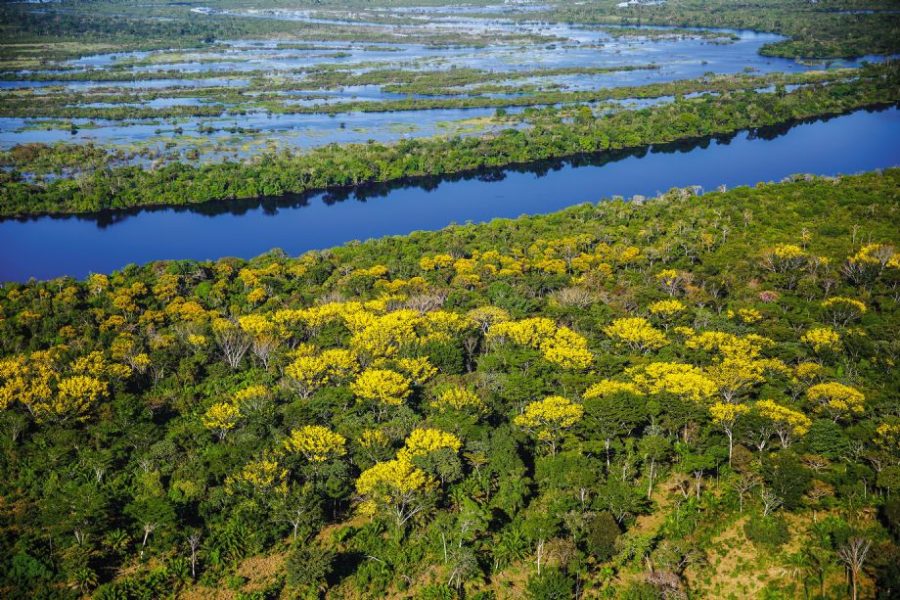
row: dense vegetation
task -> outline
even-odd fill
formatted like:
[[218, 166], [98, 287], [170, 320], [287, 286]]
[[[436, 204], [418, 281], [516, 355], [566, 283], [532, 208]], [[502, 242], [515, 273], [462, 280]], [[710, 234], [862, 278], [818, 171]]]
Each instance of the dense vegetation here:
[[[59, 8], [48, 2], [38, 10], [33, 3], [0, 2], [0, 64], [5, 68], [33, 68], [43, 66], [50, 60], [74, 57], [104, 51], [146, 50], [180, 48], [203, 48], [218, 40], [286, 38], [300, 40], [322, 40], [413, 41], [428, 44], [445, 44], [458, 43], [484, 45], [498, 41], [497, 35], [484, 36], [477, 33], [461, 32], [421, 31], [396, 33], [382, 29], [360, 28], [351, 23], [330, 25], [265, 18], [249, 18], [216, 13], [200, 15], [191, 12], [190, 8], [215, 4], [230, 5], [236, 2], [143, 2], [138, 4], [111, 0], [77, 0]], [[512, 35], [499, 38], [509, 41], [528, 41], [530, 36]], [[290, 3], [294, 8], [301, 3]]]
[[[856, 77], [799, 88], [787, 93], [783, 87], [770, 94], [751, 90], [687, 99], [679, 96], [673, 103], [641, 110], [625, 110], [598, 117], [586, 106], [579, 108], [572, 118], [545, 119], [526, 130], [508, 129], [492, 137], [410, 140], [395, 144], [329, 145], [304, 153], [282, 153], [257, 156], [245, 162], [227, 162], [195, 166], [177, 162], [152, 171], [136, 166], [104, 168], [75, 177], [32, 182], [13, 172], [0, 173], [0, 215], [9, 216], [42, 213], [75, 213], [149, 205], [185, 205], [223, 199], [269, 196], [423, 176], [442, 175], [564, 156], [628, 148], [734, 132], [741, 129], [794, 122], [799, 119], [838, 114], [858, 108], [893, 105], [900, 99], [897, 63], [863, 68]], [[81, 151], [69, 153], [65, 149], [53, 151], [79, 156]], [[28, 155], [47, 156], [42, 149]]]
[[835, 179], [807, 179], [695, 196], [677, 189], [657, 199], [578, 206], [560, 213], [379, 240], [289, 258], [276, 251], [250, 261], [162, 262], [86, 278], [0, 286], [0, 595], [11, 598], [155, 598], [228, 589], [234, 598], [619, 598], [748, 597], [784, 598], [895, 597], [900, 585], [900, 398], [898, 327], [900, 170]]
[[645, 24], [731, 28], [780, 33], [789, 39], [764, 46], [762, 51], [764, 55], [800, 58], [826, 58], [862, 56], [872, 54], [895, 54], [900, 52], [900, 6], [895, 0], [862, 2], [839, 0], [812, 2], [805, 0], [755, 0], [737, 3], [726, 0], [671, 0], [657, 4], [649, 3], [623, 8], [617, 7], [618, 0], [603, 0], [559, 6], [554, 13], [555, 18], [582, 22], [619, 23], [628, 25]]
[[[453, 14], [452, 2], [417, 2], [413, 0], [366, 2], [339, 0], [304, 0], [287, 2], [224, 0], [185, 2], [150, 1], [137, 4], [110, 0], [69, 2], [60, 10], [48, 2], [38, 11], [29, 3], [5, 3], [0, 6], [0, 64], [37, 65], [49, 58], [83, 54], [91, 51], [90, 45], [106, 45], [126, 49], [193, 48], [221, 39], [255, 39], [283, 36], [313, 40], [327, 28], [331, 39], [365, 39], [375, 41], [403, 39], [386, 31], [354, 27], [357, 20], [403, 26], [417, 23], [407, 15], [369, 10], [377, 8], [430, 5], [445, 6], [439, 13]], [[545, 11], [511, 14], [518, 19], [543, 19], [605, 24], [654, 24], [681, 27], [723, 27], [782, 33], [790, 39], [767, 46], [763, 52], [773, 56], [816, 58], [861, 56], [869, 54], [897, 54], [900, 37], [900, 8], [896, 0], [823, 0], [815, 3], [804, 0], [758, 0], [736, 3], [725, 0], [671, 0], [661, 3], [640, 3], [626, 8], [618, 7], [619, 0], [593, 0], [574, 3], [545, 1]], [[189, 12], [192, 6], [225, 9], [267, 8], [315, 10], [322, 19], [338, 19], [346, 22], [329, 24], [279, 20], [275, 18], [247, 18], [215, 12], [201, 16]], [[457, 33], [450, 35], [429, 34], [425, 43], [491, 43], [477, 34]], [[497, 15], [497, 3], [466, 1], [466, 5], [484, 4], [484, 16]]]

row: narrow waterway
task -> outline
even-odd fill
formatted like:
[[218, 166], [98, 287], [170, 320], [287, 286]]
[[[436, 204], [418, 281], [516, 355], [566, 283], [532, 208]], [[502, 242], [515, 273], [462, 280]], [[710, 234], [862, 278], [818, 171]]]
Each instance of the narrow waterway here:
[[723, 184], [730, 187], [780, 180], [797, 172], [824, 175], [846, 174], [900, 165], [900, 111], [896, 107], [877, 111], [864, 111], [775, 130], [742, 132], [728, 138], [651, 148], [644, 151], [538, 164], [523, 168], [395, 186], [372, 187], [361, 190], [265, 200], [218, 203], [193, 207], [154, 209], [85, 217], [45, 217], [0, 222], [0, 280], [44, 279], [65, 275], [82, 277], [91, 272], [107, 272], [132, 264], [164, 259], [208, 259], [226, 256], [251, 257], [279, 246], [291, 255], [362, 239], [443, 227], [449, 224], [555, 211], [564, 207], [614, 196], [651, 195], [676, 187], [698, 185], [708, 190]]

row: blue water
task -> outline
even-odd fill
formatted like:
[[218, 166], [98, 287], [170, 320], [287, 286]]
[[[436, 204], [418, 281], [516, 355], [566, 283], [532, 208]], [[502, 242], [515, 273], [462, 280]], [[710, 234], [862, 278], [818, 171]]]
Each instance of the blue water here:
[[292, 254], [342, 244], [348, 241], [443, 227], [454, 222], [477, 221], [554, 211], [572, 205], [619, 195], [654, 195], [674, 187], [699, 185], [708, 190], [722, 184], [732, 187], [779, 180], [794, 173], [845, 174], [900, 165], [900, 110], [893, 108], [875, 112], [859, 111], [849, 115], [797, 125], [785, 131], [742, 132], [726, 140], [713, 140], [679, 148], [667, 147], [636, 153], [606, 157], [581, 166], [561, 161], [513, 171], [352, 194], [318, 194], [303, 198], [213, 204], [187, 208], [166, 208], [95, 217], [42, 217], [28, 220], [0, 222], [0, 280], [44, 279], [65, 275], [82, 277], [91, 272], [107, 272], [131, 263], [142, 263], [162, 259], [212, 259], [224, 256], [252, 257], [277, 246]]

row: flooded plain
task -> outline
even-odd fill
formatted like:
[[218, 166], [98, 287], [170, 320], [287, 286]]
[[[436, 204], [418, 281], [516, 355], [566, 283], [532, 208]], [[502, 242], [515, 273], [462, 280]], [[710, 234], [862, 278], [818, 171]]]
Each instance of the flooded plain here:
[[[334, 143], [395, 141], [401, 138], [481, 134], [510, 125], [490, 119], [505, 99], [522, 107], [535, 94], [558, 93], [553, 98], [565, 103], [565, 94], [664, 83], [713, 75], [788, 73], [858, 65], [859, 61], [802, 62], [760, 56], [759, 48], [782, 38], [773, 34], [726, 30], [670, 30], [658, 27], [629, 28], [580, 26], [529, 20], [542, 7], [528, 4], [493, 7], [494, 14], [481, 14], [483, 7], [448, 15], [439, 7], [329, 15], [306, 11], [248, 9], [229, 14], [251, 18], [287, 19], [321, 27], [322, 39], [306, 41], [264, 40], [218, 41], [201, 49], [99, 54], [48, 65], [41, 70], [0, 73], [0, 105], [34, 107], [35, 113], [0, 117], [0, 150], [31, 142], [95, 143], [135, 152], [166, 153], [169, 159], [222, 160], [246, 157], [262, 147], [309, 148]], [[477, 82], [432, 90], [395, 85], [395, 73], [459, 73], [463, 70]], [[490, 107], [418, 109], [403, 105], [403, 100], [473, 100], [494, 99]], [[326, 39], [336, 25], [356, 32], [358, 41]], [[55, 113], [86, 116], [40, 116], [40, 108], [53, 105]], [[346, 86], [346, 80], [368, 75], [371, 83]], [[479, 43], [467, 42], [466, 35], [479, 35]], [[388, 111], [379, 109], [378, 103], [393, 103]]]

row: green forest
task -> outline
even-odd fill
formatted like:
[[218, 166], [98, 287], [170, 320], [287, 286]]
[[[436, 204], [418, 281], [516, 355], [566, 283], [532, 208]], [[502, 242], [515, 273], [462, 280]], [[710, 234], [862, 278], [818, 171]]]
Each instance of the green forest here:
[[854, 176], [810, 177], [704, 194], [676, 189], [654, 198], [581, 205], [556, 213], [391, 237], [290, 257], [277, 250], [250, 260], [165, 261], [89, 276], [0, 286], [0, 594], [9, 598], [408, 598], [412, 599], [715, 598], [893, 598], [900, 589], [900, 341], [899, 169]]

